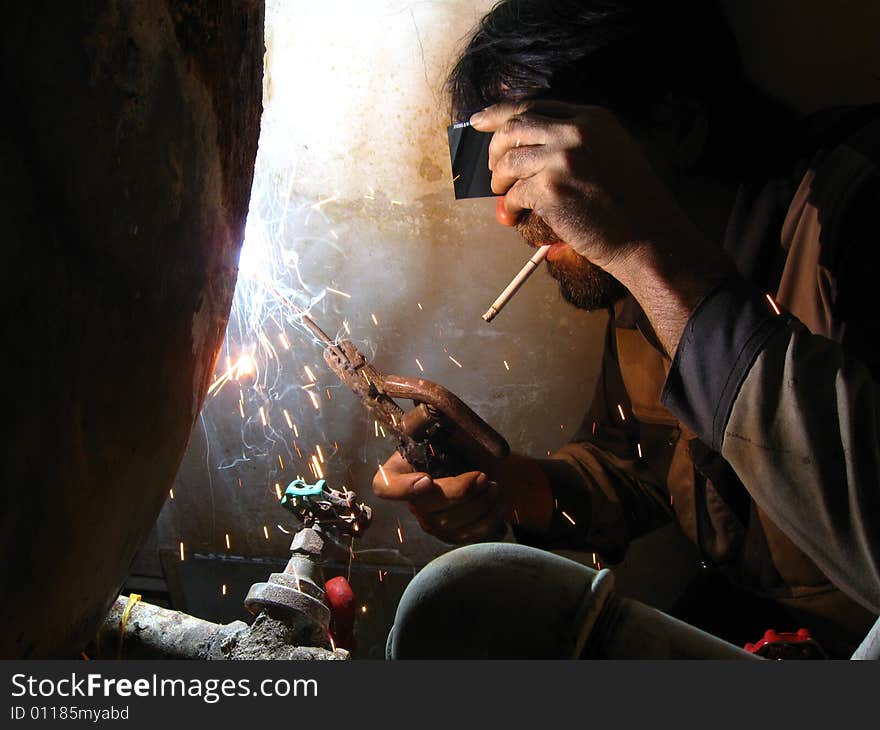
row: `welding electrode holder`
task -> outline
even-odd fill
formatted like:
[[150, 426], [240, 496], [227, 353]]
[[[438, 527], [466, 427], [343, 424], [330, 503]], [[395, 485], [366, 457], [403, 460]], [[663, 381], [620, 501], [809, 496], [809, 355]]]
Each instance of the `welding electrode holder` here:
[[[343, 340], [324, 349], [324, 358], [330, 368], [359, 399], [372, 415], [398, 436], [400, 454], [418, 471], [423, 471], [435, 478], [452, 475], [476, 468], [485, 469], [510, 453], [506, 440], [454, 394], [439, 384], [424, 379], [382, 374], [374, 368], [351, 342]], [[405, 412], [393, 398], [405, 398], [414, 401], [414, 408]]]

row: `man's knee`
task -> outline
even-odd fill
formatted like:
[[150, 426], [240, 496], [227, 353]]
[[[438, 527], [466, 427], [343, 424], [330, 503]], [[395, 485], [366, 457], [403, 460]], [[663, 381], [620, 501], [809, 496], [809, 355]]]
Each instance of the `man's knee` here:
[[419, 572], [404, 592], [397, 610], [393, 632], [388, 641], [388, 658], [496, 658], [515, 657], [558, 658], [570, 655], [577, 630], [577, 621], [583, 610], [595, 572], [577, 563], [543, 551], [509, 543], [486, 543], [459, 548], [437, 558]]

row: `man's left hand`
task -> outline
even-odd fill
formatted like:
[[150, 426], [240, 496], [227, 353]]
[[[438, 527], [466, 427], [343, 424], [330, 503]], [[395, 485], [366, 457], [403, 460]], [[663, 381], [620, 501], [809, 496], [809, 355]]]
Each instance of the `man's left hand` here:
[[549, 225], [559, 238], [592, 262], [614, 274], [645, 246], [693, 234], [691, 225], [669, 191], [656, 174], [637, 143], [606, 108], [592, 106], [577, 106], [549, 101], [496, 104], [473, 116], [470, 121], [476, 130], [494, 133], [489, 150], [493, 193], [504, 195], [507, 212], [515, 219], [524, 211], [532, 210]]
[[639, 143], [626, 131], [609, 109], [593, 106], [580, 106], [541, 100], [493, 105], [471, 117], [471, 124], [479, 131], [494, 132], [489, 151], [493, 193], [504, 195], [507, 210], [513, 220], [529, 209], [541, 218], [565, 244], [619, 280], [635, 296], [651, 320], [668, 353], [672, 353], [693, 306], [728, 269], [728, 262], [714, 245], [704, 239], [652, 167]]

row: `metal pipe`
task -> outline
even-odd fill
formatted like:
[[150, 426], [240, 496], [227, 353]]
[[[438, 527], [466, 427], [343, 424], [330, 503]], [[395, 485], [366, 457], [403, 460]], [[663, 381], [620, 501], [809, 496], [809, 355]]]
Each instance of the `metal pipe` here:
[[342, 660], [350, 658], [348, 652], [343, 649], [330, 649], [319, 646], [302, 646], [295, 643], [299, 633], [285, 620], [266, 611], [261, 612], [250, 626], [238, 620], [228, 624], [217, 624], [176, 611], [138, 601], [132, 604], [126, 621], [122, 621], [130, 599], [121, 595], [112, 606], [96, 638], [92, 659], [178, 659], [201, 660]]
[[121, 595], [111, 607], [97, 636], [95, 658], [104, 659], [138, 659], [145, 658], [168, 659], [195, 659], [202, 660], [223, 658], [221, 649], [223, 642], [243, 630], [247, 629], [247, 624], [238, 620], [230, 624], [217, 624], [176, 611], [140, 601], [134, 602], [129, 609], [128, 617], [123, 621], [130, 598]]

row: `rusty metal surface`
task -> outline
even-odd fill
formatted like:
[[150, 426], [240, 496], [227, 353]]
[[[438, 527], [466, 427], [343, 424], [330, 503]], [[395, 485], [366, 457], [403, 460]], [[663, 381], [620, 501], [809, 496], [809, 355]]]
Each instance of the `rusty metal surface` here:
[[424, 403], [436, 409], [468, 438], [474, 442], [490, 456], [497, 459], [503, 458], [509, 454], [509, 446], [503, 437], [499, 434], [457, 396], [443, 386], [428, 380], [396, 375], [387, 375], [384, 379], [383, 386], [386, 393], [392, 398], [408, 398], [416, 402]]
[[260, 612], [250, 627], [239, 620], [228, 624], [217, 624], [183, 613], [142, 602], [132, 604], [128, 620], [123, 624], [123, 615], [128, 604], [128, 597], [120, 596], [114, 603], [104, 621], [93, 649], [95, 659], [179, 659], [202, 660], [342, 660], [350, 658], [347, 651], [328, 647], [325, 642], [314, 646], [300, 644], [303, 635], [299, 626], [265, 612]]
[[6, 6], [0, 36], [2, 97], [15, 101], [0, 121], [0, 200], [7, 263], [0, 286], [4, 319], [4, 412], [16, 430], [7, 444], [0, 497], [0, 623], [0, 657], [74, 657], [97, 629], [118, 592], [133, 558], [165, 501], [205, 395], [226, 324], [234, 288], [258, 137], [262, 93], [263, 3], [259, 0], [236, 3], [132, 3], [119, 0], [65, 3], [38, 0]]
[[295, 641], [298, 636], [297, 629], [263, 611], [256, 618], [251, 626], [226, 642], [224, 648], [225, 658], [233, 660], [256, 660], [263, 659], [286, 660], [343, 660], [351, 658], [345, 649], [298, 645]]
[[225, 640], [248, 627], [241, 620], [226, 625], [209, 622], [180, 612], [143, 602], [134, 603], [123, 627], [123, 617], [129, 598], [121, 595], [113, 604], [99, 631], [93, 658], [106, 659], [197, 659], [222, 658], [221, 646]]
[[[355, 395], [374, 418], [381, 421], [398, 438], [400, 452], [414, 468], [426, 471], [436, 477], [443, 476], [479, 466], [508, 455], [510, 450], [506, 440], [451, 391], [436, 383], [425, 379], [381, 374], [351, 342], [343, 340], [327, 347], [324, 352], [324, 359], [335, 374]], [[406, 413], [393, 398], [407, 398], [414, 402], [416, 408]]]

